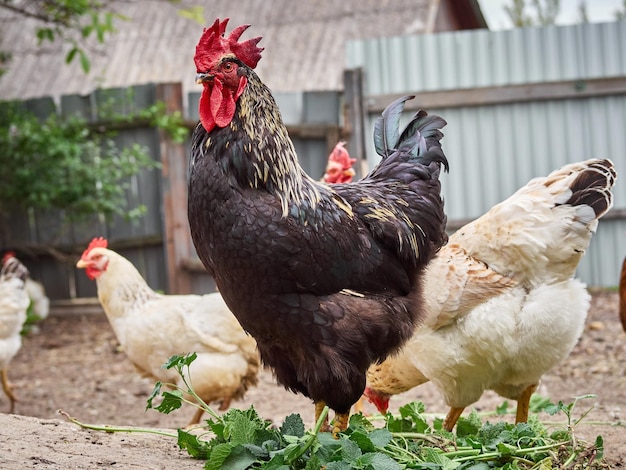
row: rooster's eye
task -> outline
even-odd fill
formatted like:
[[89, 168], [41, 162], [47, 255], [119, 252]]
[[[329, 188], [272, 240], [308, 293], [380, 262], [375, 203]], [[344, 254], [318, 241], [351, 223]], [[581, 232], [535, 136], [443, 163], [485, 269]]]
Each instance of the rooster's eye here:
[[233, 70], [233, 66], [234, 67], [232, 62], [227, 62], [223, 64], [223, 69], [227, 72], [229, 72]]

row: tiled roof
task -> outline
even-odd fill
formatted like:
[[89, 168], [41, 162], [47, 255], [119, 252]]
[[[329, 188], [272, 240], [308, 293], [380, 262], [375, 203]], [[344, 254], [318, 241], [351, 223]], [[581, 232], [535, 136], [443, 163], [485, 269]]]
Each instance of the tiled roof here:
[[[104, 45], [96, 44], [89, 54], [92, 64], [91, 72], [85, 76], [76, 60], [68, 66], [64, 59], [68, 48], [60, 43], [37, 45], [35, 20], [13, 17], [0, 7], [0, 50], [9, 50], [13, 56], [6, 74], [0, 77], [0, 99], [22, 99], [41, 96], [79, 93], [86, 95], [98, 87], [117, 87], [153, 82], [181, 82], [186, 92], [196, 90], [193, 57], [196, 43], [202, 31], [201, 25], [178, 14], [179, 4], [146, 0], [119, 2], [118, 11], [130, 20], [116, 20], [117, 33], [108, 36]], [[184, 0], [181, 5], [203, 4], [207, 26], [217, 18], [231, 17], [228, 30], [245, 22], [252, 25], [243, 38], [263, 36], [260, 46], [265, 48], [262, 59], [257, 67], [257, 72], [265, 83], [275, 92], [341, 89], [345, 57], [345, 42], [349, 39], [421, 33], [426, 30], [440, 2], [431, 0], [281, 0]]]

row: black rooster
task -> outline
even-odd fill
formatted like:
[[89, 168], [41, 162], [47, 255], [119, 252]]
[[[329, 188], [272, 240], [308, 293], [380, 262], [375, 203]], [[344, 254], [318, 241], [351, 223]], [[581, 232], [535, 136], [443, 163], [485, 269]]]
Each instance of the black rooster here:
[[193, 243], [202, 262], [214, 278], [226, 302], [244, 328], [256, 339], [263, 362], [272, 368], [279, 383], [316, 401], [316, 421], [326, 404], [336, 412], [333, 435], [347, 427], [350, 408], [364, 392], [367, 367], [398, 349], [412, 334], [421, 314], [422, 299], [418, 279], [423, 269], [447, 239], [439, 178], [440, 166], [448, 163], [439, 145], [445, 120], [419, 111], [400, 135], [399, 121], [406, 97], [391, 104], [377, 123], [374, 135], [376, 149], [383, 159], [373, 171], [359, 182], [329, 186], [312, 180], [298, 164], [295, 151], [270, 91], [253, 71], [263, 50], [257, 47], [260, 38], [237, 42], [247, 25], [236, 28], [227, 38], [224, 34], [228, 20], [217, 21], [204, 32], [196, 48], [197, 81], [205, 86], [200, 101], [200, 122], [193, 132], [188, 199], [188, 215]]

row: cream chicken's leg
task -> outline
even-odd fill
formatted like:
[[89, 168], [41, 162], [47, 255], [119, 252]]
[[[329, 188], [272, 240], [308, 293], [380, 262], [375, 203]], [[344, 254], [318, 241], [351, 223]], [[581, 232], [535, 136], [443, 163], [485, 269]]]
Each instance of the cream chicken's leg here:
[[7, 369], [5, 368], [0, 372], [3, 391], [10, 400], [10, 413], [14, 413], [15, 402], [18, 401], [16, 397], [13, 392], [12, 387], [8, 380]]
[[522, 391], [522, 392], [518, 398], [517, 402], [516, 419], [516, 423], [520, 423], [527, 422], [529, 413], [529, 405], [530, 399], [532, 395], [536, 389], [538, 384], [532, 384]]
[[464, 409], [463, 407], [459, 408], [451, 407], [449, 411], [444, 420], [443, 426], [446, 431], [452, 432], [452, 430], [456, 424], [462, 413]]

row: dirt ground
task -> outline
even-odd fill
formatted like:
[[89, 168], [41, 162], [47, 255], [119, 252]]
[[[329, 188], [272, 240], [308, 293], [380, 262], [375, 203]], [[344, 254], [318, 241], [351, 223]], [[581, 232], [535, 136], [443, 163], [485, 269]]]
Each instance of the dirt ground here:
[[[153, 381], [140, 377], [120, 349], [104, 314], [53, 315], [40, 324], [39, 330], [26, 337], [20, 352], [10, 365], [9, 376], [20, 401], [16, 404], [15, 415], [0, 414], [0, 469], [87, 469], [111, 467], [129, 469], [201, 469], [204, 463], [192, 459], [178, 449], [174, 439], [152, 434], [107, 433], [82, 429], [64, 420], [58, 413], [59, 408], [85, 423], [172, 429], [186, 425], [194, 411], [186, 407], [167, 416], [144, 408], [153, 386]], [[576, 407], [575, 416], [593, 406], [592, 411], [574, 433], [580, 438], [591, 441], [601, 434], [605, 442], [605, 458], [612, 468], [626, 468], [626, 336], [618, 320], [616, 293], [595, 293], [584, 336], [569, 358], [560, 366], [544, 377], [538, 393], [570, 404], [573, 397], [593, 393], [597, 398], [585, 400]], [[309, 400], [286, 391], [275, 384], [270, 373], [263, 371], [259, 386], [250, 390], [244, 401], [233, 403], [236, 408], [247, 408], [252, 402], [262, 417], [280, 423], [286, 415], [298, 411], [310, 425], [313, 415], [313, 407]], [[434, 388], [427, 384], [392, 399], [391, 412], [410, 400], [419, 399], [426, 404], [427, 412], [446, 413], [445, 405]], [[492, 410], [503, 401], [493, 393], [486, 393], [475, 406], [480, 411]], [[6, 397], [0, 394], [0, 412], [10, 408]], [[366, 412], [373, 412], [372, 407], [366, 407]]]

